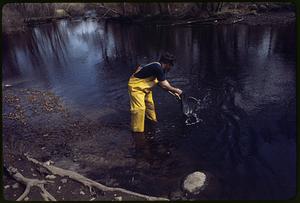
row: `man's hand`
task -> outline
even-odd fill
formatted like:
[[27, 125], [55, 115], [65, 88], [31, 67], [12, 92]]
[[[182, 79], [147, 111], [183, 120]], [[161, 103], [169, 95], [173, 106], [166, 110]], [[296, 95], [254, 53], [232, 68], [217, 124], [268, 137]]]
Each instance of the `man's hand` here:
[[170, 83], [166, 80], [162, 81], [160, 81], [159, 84], [162, 88], [168, 91], [170, 91], [175, 94], [181, 95], [182, 94], [182, 90], [178, 88], [176, 88], [170, 85]]
[[175, 88], [175, 93], [179, 95], [181, 95], [183, 91], [181, 89], [177, 88]]

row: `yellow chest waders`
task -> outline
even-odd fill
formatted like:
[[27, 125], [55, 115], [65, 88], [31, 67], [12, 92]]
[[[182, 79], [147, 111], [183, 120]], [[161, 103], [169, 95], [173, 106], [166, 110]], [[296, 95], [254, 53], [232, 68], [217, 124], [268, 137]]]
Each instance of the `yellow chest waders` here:
[[[129, 80], [128, 84], [128, 88], [130, 99], [131, 122], [131, 128], [133, 132], [144, 132], [144, 126], [145, 114], [148, 119], [157, 122], [153, 98], [152, 96], [152, 92], [151, 88], [157, 84], [158, 80], [157, 79], [153, 77], [143, 78], [137, 78], [132, 75]], [[140, 70], [139, 68], [137, 72]]]

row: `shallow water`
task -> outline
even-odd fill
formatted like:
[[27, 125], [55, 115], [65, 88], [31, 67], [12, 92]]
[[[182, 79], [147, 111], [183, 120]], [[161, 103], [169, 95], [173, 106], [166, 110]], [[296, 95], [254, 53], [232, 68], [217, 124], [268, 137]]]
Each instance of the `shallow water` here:
[[25, 33], [8, 36], [3, 36], [3, 85], [12, 85], [16, 87], [36, 87], [50, 90], [61, 97], [72, 109], [80, 111], [89, 118], [103, 122], [120, 123], [129, 123], [129, 100], [127, 90], [127, 80], [137, 65], [156, 60], [161, 50], [170, 50], [177, 58], [175, 66], [168, 76], [170, 82], [184, 90], [186, 95], [194, 97], [200, 101], [199, 109], [195, 110], [200, 122], [186, 127], [180, 103], [169, 94], [158, 88], [154, 88], [154, 98], [159, 121], [160, 132], [154, 137], [150, 146], [157, 151], [167, 155], [152, 155], [154, 160], [148, 162], [146, 157], [139, 157], [136, 161], [142, 163], [135, 168], [111, 168], [111, 176], [119, 181], [120, 186], [154, 195], [168, 195], [180, 190], [181, 181], [188, 174], [197, 170], [209, 173], [214, 179], [205, 193], [195, 198], [204, 199], [286, 199], [295, 196], [296, 178], [296, 52], [295, 25], [278, 26], [212, 25], [193, 27], [165, 27], [126, 25], [100, 22], [89, 20], [63, 21], [57, 23], [39, 26]]

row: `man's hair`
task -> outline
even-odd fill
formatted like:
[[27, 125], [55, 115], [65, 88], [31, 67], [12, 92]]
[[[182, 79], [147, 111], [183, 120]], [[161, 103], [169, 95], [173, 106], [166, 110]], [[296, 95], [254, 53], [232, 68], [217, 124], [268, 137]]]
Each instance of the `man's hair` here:
[[174, 55], [173, 55], [168, 52], [166, 52], [162, 54], [159, 61], [160, 63], [171, 64], [173, 67], [175, 59]]

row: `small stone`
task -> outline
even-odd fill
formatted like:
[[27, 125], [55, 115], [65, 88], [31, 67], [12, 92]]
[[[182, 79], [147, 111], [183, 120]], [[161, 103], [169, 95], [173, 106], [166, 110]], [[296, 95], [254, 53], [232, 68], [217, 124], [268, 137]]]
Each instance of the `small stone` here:
[[24, 201], [28, 201], [29, 199], [30, 198], [26, 197], [25, 196]]
[[66, 178], [62, 178], [64, 179], [61, 179], [62, 184], [63, 183], [67, 183], [67, 179]]
[[46, 165], [50, 165], [54, 163], [54, 162], [50, 160], [44, 163], [48, 164]]
[[45, 137], [46, 137], [49, 135], [47, 134], [42, 135]]
[[16, 183], [12, 185], [12, 188], [15, 189], [19, 188], [19, 183]]
[[117, 197], [117, 194], [114, 194], [114, 197]]
[[45, 147], [40, 148], [43, 150], [47, 148]]
[[190, 193], [194, 194], [198, 194], [203, 187], [206, 179], [206, 175], [204, 173], [196, 171], [197, 172], [191, 173], [193, 174], [188, 175], [184, 181], [183, 186], [184, 190], [185, 190]]
[[116, 201], [122, 201], [122, 197], [120, 196], [118, 196], [114, 198]]
[[48, 175], [44, 178], [51, 179], [55, 179], [57, 177], [54, 175]]
[[82, 195], [84, 195], [86, 194], [82, 191], [80, 191], [81, 196]]
[[35, 177], [38, 175], [36, 174], [31, 174]]
[[61, 188], [61, 186], [59, 186], [58, 189], [59, 191]]
[[10, 185], [6, 185], [5, 184], [4, 189], [6, 189], [10, 188]]
[[94, 197], [90, 199], [90, 201], [94, 201], [96, 198], [95, 199]]

